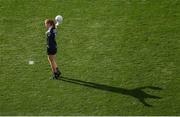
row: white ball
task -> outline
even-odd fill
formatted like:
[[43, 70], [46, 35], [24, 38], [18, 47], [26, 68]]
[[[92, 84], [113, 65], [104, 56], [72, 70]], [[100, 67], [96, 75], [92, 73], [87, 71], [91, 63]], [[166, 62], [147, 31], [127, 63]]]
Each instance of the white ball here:
[[57, 15], [55, 18], [55, 19], [58, 24], [58, 25], [62, 23], [63, 19], [64, 18], [60, 15]]

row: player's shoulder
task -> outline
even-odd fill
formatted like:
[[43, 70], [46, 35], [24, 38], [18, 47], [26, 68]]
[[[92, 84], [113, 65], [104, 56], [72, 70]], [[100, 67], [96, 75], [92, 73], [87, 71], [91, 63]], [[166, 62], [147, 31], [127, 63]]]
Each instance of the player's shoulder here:
[[52, 28], [50, 31], [50, 33], [52, 33], [56, 34], [57, 33], [57, 29], [56, 28]]

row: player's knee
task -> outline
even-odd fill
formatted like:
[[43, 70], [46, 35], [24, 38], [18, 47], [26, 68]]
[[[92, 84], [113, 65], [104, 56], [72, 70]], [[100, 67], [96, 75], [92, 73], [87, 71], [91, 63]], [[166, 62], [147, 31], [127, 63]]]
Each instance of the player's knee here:
[[53, 61], [53, 57], [52, 56], [48, 56], [48, 59], [51, 61]]

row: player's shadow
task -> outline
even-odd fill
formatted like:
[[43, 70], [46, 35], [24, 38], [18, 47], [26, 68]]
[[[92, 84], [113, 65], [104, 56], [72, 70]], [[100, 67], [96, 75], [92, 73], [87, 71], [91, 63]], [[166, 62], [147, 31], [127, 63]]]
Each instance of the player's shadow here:
[[152, 95], [147, 93], [144, 91], [143, 90], [143, 89], [147, 89], [148, 88], [154, 90], [162, 90], [162, 88], [150, 86], [140, 87], [132, 89], [128, 89], [117, 87], [110, 86], [106, 85], [100, 84], [89, 82], [79, 80], [65, 77], [62, 77], [61, 80], [67, 82], [76, 84], [84, 86], [93, 88], [106, 91], [112, 92], [125, 95], [131, 96], [137, 99], [143, 104], [146, 106], [151, 107], [153, 106], [149, 104], [144, 100], [148, 98], [155, 99], [161, 99], [161, 97]]

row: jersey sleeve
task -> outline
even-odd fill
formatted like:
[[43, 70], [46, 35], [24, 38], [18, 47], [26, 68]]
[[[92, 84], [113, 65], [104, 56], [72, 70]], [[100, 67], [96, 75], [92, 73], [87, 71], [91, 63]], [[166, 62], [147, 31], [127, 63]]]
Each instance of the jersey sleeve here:
[[52, 29], [49, 33], [48, 37], [49, 41], [51, 41], [55, 39], [55, 34], [53, 30]]

